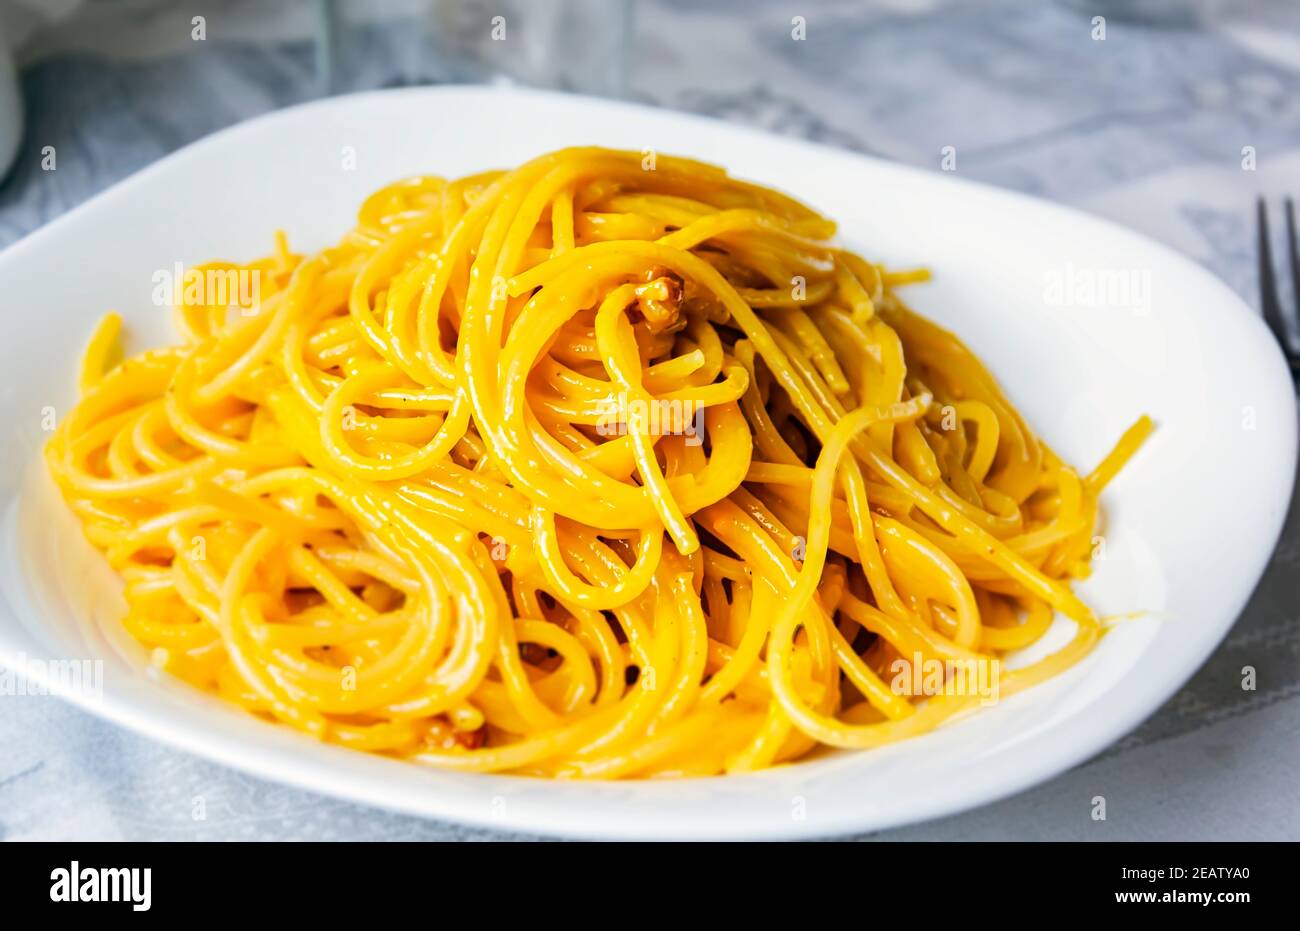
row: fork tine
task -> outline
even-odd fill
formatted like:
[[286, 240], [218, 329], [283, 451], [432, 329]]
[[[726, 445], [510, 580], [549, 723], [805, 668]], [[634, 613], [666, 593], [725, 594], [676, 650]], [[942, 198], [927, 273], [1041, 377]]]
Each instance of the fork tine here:
[[1296, 356], [1291, 347], [1291, 342], [1287, 326], [1284, 320], [1272, 259], [1266, 203], [1261, 196], [1257, 201], [1257, 222], [1260, 292], [1264, 318], [1287, 359], [1295, 364]]
[[[1293, 300], [1289, 315], [1284, 311], [1284, 315], [1290, 324], [1292, 333], [1300, 332], [1300, 249], [1297, 245], [1297, 234], [1294, 201], [1288, 196], [1285, 201], [1287, 236], [1288, 262], [1291, 276]], [[1292, 344], [1293, 356], [1297, 355]]]

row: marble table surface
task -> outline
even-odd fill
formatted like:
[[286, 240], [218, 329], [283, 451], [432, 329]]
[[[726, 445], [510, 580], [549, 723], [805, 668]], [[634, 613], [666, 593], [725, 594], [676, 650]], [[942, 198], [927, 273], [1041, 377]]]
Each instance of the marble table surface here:
[[[957, 0], [828, 1], [800, 3], [808, 38], [792, 42], [789, 3], [639, 0], [630, 37], [625, 93], [632, 99], [710, 115], [937, 170], [942, 147], [956, 146], [961, 174], [1054, 200], [1128, 224], [1202, 262], [1257, 308], [1253, 211], [1256, 196], [1300, 195], [1300, 6], [1289, 2], [1200, 3], [1210, 18], [1195, 28], [1126, 21], [1118, 3]], [[1300, 839], [1300, 523], [1293, 507], [1282, 541], [1253, 599], [1223, 644], [1181, 691], [1143, 725], [1101, 755], [1042, 786], [966, 814], [875, 834], [862, 839]], [[291, 28], [261, 29], [254, 18], [275, 4], [204, 2], [213, 34], [199, 47], [157, 41], [169, 22], [189, 22], [188, 4], [168, 13], [142, 11], [118, 30], [86, 29], [27, 57], [22, 79], [28, 127], [15, 167], [0, 187], [0, 245], [6, 245], [160, 156], [231, 123], [317, 95], [314, 44]], [[400, 816], [275, 785], [179, 752], [105, 723], [54, 698], [7, 696], [0, 706], [0, 839], [500, 839], [508, 835]], [[342, 56], [334, 86], [356, 89], [426, 83], [446, 76], [418, 33], [389, 22], [358, 29], [345, 40], [362, 53]], [[41, 171], [41, 149], [57, 146], [58, 171]], [[1090, 818], [1094, 795], [1107, 797], [1107, 821]], [[1258, 689], [1241, 690], [1244, 665], [1258, 669]], [[1096, 12], [1107, 14], [1105, 40], [1094, 38]], [[192, 799], [204, 797], [207, 818], [194, 821]], [[1252, 171], [1242, 167], [1245, 147], [1255, 154]], [[312, 12], [298, 2], [298, 23]]]

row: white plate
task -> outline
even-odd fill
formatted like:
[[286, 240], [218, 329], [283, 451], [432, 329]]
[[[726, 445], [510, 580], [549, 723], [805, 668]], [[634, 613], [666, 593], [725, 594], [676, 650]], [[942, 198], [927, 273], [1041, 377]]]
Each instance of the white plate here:
[[[70, 696], [94, 713], [180, 747], [269, 778], [401, 811], [502, 828], [587, 837], [738, 838], [815, 836], [876, 829], [950, 813], [1019, 791], [1086, 759], [1131, 729], [1167, 699], [1214, 649], [1243, 608], [1277, 540], [1293, 481], [1296, 438], [1291, 381], [1268, 331], [1229, 289], [1191, 261], [1129, 231], [1047, 203], [954, 179], [679, 114], [575, 97], [505, 90], [444, 88], [358, 95], [285, 110], [214, 135], [153, 165], [0, 254], [0, 291], [7, 300], [0, 326], [0, 504], [7, 512], [0, 552], [7, 611], [0, 612], [0, 659], [7, 665], [49, 659], [103, 659], [104, 687]], [[1068, 461], [1088, 469], [1137, 415], [1147, 411], [1159, 423], [1156, 434], [1105, 495], [1104, 555], [1082, 593], [1102, 614], [1148, 613], [1116, 625], [1086, 662], [1055, 681], [916, 740], [860, 754], [840, 754], [751, 776], [664, 782], [577, 784], [441, 772], [330, 747], [237, 712], [146, 669], [141, 650], [113, 624], [119, 600], [107, 568], [81, 537], [37, 467], [44, 413], [65, 411], [72, 401], [75, 361], [96, 320], [110, 307], [126, 316], [133, 350], [173, 340], [169, 312], [151, 303], [155, 272], [216, 257], [247, 259], [270, 251], [272, 230], [283, 226], [297, 247], [324, 247], [349, 227], [363, 196], [387, 181], [414, 173], [457, 174], [517, 164], [545, 150], [580, 142], [684, 154], [727, 165], [735, 175], [785, 189], [839, 220], [845, 241], [873, 259], [934, 268], [935, 282], [908, 291], [917, 309], [958, 332], [986, 362], [1031, 422]]]

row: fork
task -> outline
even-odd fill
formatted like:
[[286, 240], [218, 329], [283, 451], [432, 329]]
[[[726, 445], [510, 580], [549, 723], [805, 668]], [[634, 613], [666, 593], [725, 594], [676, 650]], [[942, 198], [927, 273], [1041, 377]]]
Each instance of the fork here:
[[1295, 336], [1300, 330], [1300, 251], [1297, 247], [1297, 237], [1294, 205], [1290, 196], [1284, 201], [1287, 231], [1287, 248], [1293, 291], [1293, 306], [1286, 308], [1280, 298], [1272, 260], [1266, 202], [1261, 196], [1257, 202], [1257, 227], [1261, 300], [1264, 319], [1276, 338], [1292, 370], [1293, 378], [1300, 377], [1300, 353]]

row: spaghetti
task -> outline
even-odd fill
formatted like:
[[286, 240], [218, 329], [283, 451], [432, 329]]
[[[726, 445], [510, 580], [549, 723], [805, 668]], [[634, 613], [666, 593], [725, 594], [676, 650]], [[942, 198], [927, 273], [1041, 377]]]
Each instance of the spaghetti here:
[[[803, 757], [821, 746], [862, 748], [920, 733], [979, 704], [981, 695], [956, 687], [955, 664], [986, 664], [1005, 695], [1060, 672], [1091, 650], [1101, 628], [1068, 584], [1088, 573], [1100, 491], [1152, 429], [1143, 417], [1092, 475], [1079, 475], [1038, 440], [983, 367], [955, 337], [911, 312], [894, 291], [925, 273], [887, 271], [833, 244], [834, 224], [792, 199], [695, 161], [581, 147], [548, 154], [509, 172], [400, 181], [373, 194], [339, 244], [311, 256], [293, 253], [281, 235], [272, 256], [244, 266], [214, 264], [190, 270], [175, 312], [182, 343], [109, 364], [122, 322], [111, 314], [92, 339], [81, 371], [82, 398], [47, 445], [47, 464], [92, 541], [121, 575], [129, 608], [123, 623], [162, 668], [249, 711], [337, 744], [454, 769], [597, 778], [711, 774], [759, 769]], [[1004, 672], [1001, 658], [1040, 639], [1058, 612], [1074, 623], [1073, 638], [1043, 659]], [[254, 277], [256, 301], [210, 286], [227, 273]], [[946, 663], [937, 691], [898, 671], [934, 662]]]

